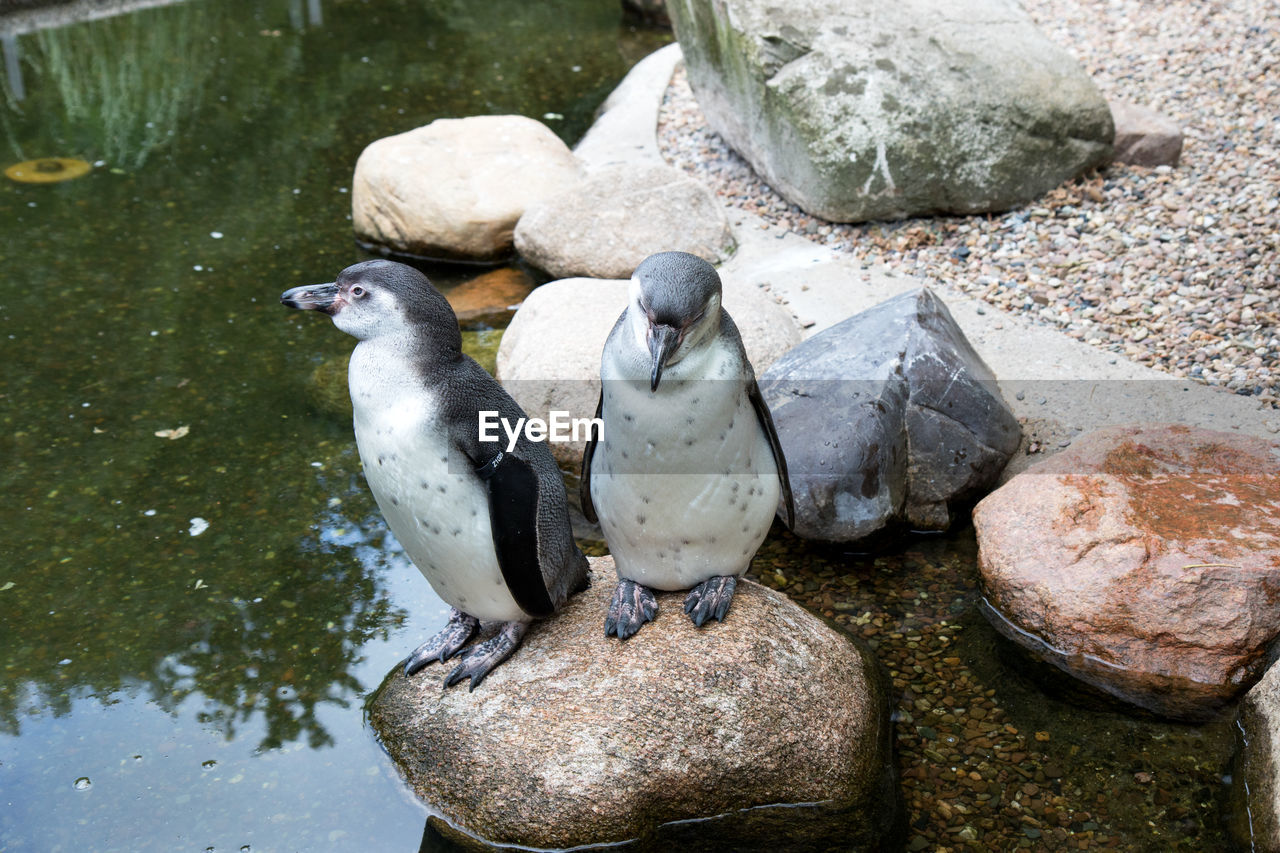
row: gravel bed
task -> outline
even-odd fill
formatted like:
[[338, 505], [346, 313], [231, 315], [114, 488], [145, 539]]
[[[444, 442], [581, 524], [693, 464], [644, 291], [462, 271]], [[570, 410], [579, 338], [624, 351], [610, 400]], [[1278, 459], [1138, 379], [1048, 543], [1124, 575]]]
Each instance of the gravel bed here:
[[1220, 805], [1234, 741], [1230, 718], [1196, 726], [1133, 717], [1093, 698], [1072, 699], [1069, 679], [1057, 680], [1052, 666], [1036, 666], [1000, 651], [1009, 647], [974, 609], [978, 596], [976, 545], [971, 529], [944, 536], [913, 537], [894, 547], [867, 553], [802, 541], [782, 531], [780, 523], [754, 560], [749, 577], [779, 591], [871, 648], [889, 679], [896, 756], [906, 812], [908, 852], [1117, 850], [1163, 853], [1217, 851], [1230, 849]]
[[1153, 169], [1116, 164], [1054, 190], [1035, 204], [1001, 214], [920, 218], [891, 223], [835, 224], [810, 216], [775, 193], [707, 125], [680, 68], [667, 91], [659, 117], [659, 146], [669, 162], [707, 183], [725, 203], [869, 263], [879, 263], [1055, 327], [1070, 336], [1166, 372], [1257, 397], [1261, 406], [1280, 404], [1280, 211], [1280, 5], [1249, 0], [1146, 2], [1135, 0], [1053, 0], [1026, 4], [1040, 28], [1079, 59], [1107, 98], [1142, 104], [1174, 118], [1185, 128], [1181, 164]]

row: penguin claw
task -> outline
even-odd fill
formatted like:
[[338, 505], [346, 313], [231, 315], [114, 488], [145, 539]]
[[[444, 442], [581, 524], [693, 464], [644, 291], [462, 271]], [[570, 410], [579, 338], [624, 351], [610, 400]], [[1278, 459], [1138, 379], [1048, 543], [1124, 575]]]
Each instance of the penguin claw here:
[[404, 674], [407, 677], [419, 671], [434, 661], [444, 662], [462, 649], [479, 628], [479, 620], [454, 608], [451, 612], [447, 626], [413, 651], [405, 663]]
[[697, 627], [701, 627], [710, 617], [718, 621], [723, 621], [728, 611], [736, 586], [736, 578], [729, 576], [715, 576], [701, 583], [690, 591], [684, 602], [684, 609]]
[[519, 622], [505, 622], [497, 635], [468, 649], [460, 655], [458, 665], [443, 681], [443, 688], [448, 688], [465, 679], [470, 678], [469, 692], [475, 690], [489, 673], [512, 654], [522, 639], [527, 629], [527, 623]]
[[605, 623], [605, 637], [615, 634], [620, 639], [624, 640], [633, 635], [647, 622], [652, 620], [658, 612], [658, 604], [655, 595], [651, 589], [633, 581], [624, 579], [619, 581], [609, 605]]

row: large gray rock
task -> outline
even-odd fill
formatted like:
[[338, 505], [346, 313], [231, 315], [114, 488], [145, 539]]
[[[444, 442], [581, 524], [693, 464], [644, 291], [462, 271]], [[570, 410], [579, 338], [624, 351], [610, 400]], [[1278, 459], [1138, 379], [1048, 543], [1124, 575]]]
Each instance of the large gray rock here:
[[[569, 412], [571, 418], [593, 417], [600, 392], [599, 374], [601, 353], [607, 336], [627, 304], [629, 281], [574, 278], [552, 282], [538, 287], [528, 296], [504, 334], [497, 356], [496, 377], [530, 417], [546, 418], [552, 410]], [[758, 373], [801, 340], [800, 327], [791, 314], [761, 289], [725, 277], [723, 304], [739, 328], [749, 358]], [[564, 469], [577, 472], [586, 443], [585, 431], [579, 441], [551, 443], [552, 453]]]
[[407, 680], [397, 671], [388, 676], [368, 709], [371, 724], [419, 797], [431, 806], [437, 830], [459, 841], [559, 849], [643, 839], [658, 849], [870, 850], [895, 818], [897, 794], [890, 750], [887, 705], [873, 656], [778, 593], [742, 580], [726, 621], [696, 629], [681, 609], [683, 593], [659, 593], [659, 616], [642, 633], [625, 642], [605, 639], [601, 625], [616, 579], [611, 558], [592, 559], [592, 589], [571, 599], [557, 618], [536, 623], [512, 658], [495, 670], [475, 692], [440, 688], [439, 666]]
[[1272, 665], [1261, 679], [1245, 695], [1240, 704], [1237, 720], [1238, 741], [1232, 776], [1230, 826], [1239, 849], [1267, 853], [1280, 853], [1280, 667]]
[[583, 182], [530, 206], [515, 227], [515, 245], [522, 258], [556, 277], [582, 276], [609, 279], [628, 279], [636, 266], [648, 256], [665, 250], [690, 252], [716, 265], [728, 257], [734, 245], [725, 210], [703, 184], [665, 164], [631, 164], [605, 167], [591, 172]]
[[985, 614], [998, 630], [1040, 658], [1101, 691], [1161, 715], [1193, 721], [1211, 718], [1259, 677], [1280, 630], [1280, 441], [1167, 424], [1137, 424], [1098, 430], [1075, 439], [1070, 448], [1017, 475], [974, 509]]
[[841, 542], [858, 540], [894, 522], [905, 521], [918, 529], [945, 529], [950, 523], [952, 505], [974, 499], [993, 486], [1020, 441], [1020, 426], [999, 393], [994, 377], [969, 344], [944, 305], [926, 287], [899, 295], [815, 335], [774, 363], [761, 377], [761, 388], [771, 408], [787, 460], [796, 509], [795, 533], [806, 538]]
[[512, 256], [514, 225], [531, 203], [573, 185], [581, 178], [581, 168], [568, 147], [544, 124], [522, 116], [476, 116], [459, 119], [441, 119], [411, 131], [377, 140], [366, 147], [356, 164], [352, 190], [352, 221], [357, 238], [370, 246], [416, 256], [458, 260], [498, 260]]
[[687, 62], [689, 80], [708, 121], [776, 190], [806, 211], [834, 221], [889, 219], [933, 212], [975, 212], [1004, 209], [1032, 200], [1060, 183], [1110, 159], [1113, 128], [1109, 106], [1075, 60], [1043, 36], [1015, 0], [913, 0], [834, 4], [820, 0], [681, 0], [668, 8]]

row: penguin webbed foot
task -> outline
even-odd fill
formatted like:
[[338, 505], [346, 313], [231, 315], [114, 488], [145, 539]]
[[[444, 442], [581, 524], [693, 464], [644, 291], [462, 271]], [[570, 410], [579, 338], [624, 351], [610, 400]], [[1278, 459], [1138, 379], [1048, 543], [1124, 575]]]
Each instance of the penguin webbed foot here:
[[615, 634], [619, 639], [624, 640], [633, 635], [647, 622], [652, 620], [659, 610], [656, 596], [651, 589], [633, 581], [624, 579], [619, 581], [609, 605], [605, 623], [605, 637]]
[[419, 671], [434, 661], [444, 662], [461, 650], [477, 631], [479, 626], [479, 620], [453, 607], [446, 627], [413, 651], [405, 663], [404, 674], [407, 677]]
[[503, 623], [497, 634], [489, 639], [469, 648], [458, 657], [458, 666], [443, 680], [443, 687], [448, 688], [465, 679], [470, 678], [469, 691], [474, 691], [488, 674], [511, 655], [519, 644], [528, 628], [528, 623], [514, 621]]
[[685, 598], [684, 609], [697, 627], [701, 627], [710, 617], [718, 621], [723, 621], [729, 609], [736, 586], [736, 577], [728, 576], [715, 576], [695, 586]]

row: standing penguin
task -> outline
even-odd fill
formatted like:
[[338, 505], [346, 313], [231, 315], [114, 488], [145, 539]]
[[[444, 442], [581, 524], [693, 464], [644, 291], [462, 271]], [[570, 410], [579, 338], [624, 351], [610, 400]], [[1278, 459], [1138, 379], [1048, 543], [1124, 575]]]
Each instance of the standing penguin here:
[[770, 413], [758, 387], [737, 328], [721, 304], [721, 281], [713, 266], [690, 253], [668, 252], [650, 256], [637, 267], [631, 280], [629, 303], [606, 340], [601, 361], [602, 390], [597, 416], [603, 419], [603, 438], [593, 438], [585, 451], [580, 494], [586, 517], [600, 523], [617, 567], [619, 582], [608, 609], [604, 632], [626, 639], [657, 613], [654, 590], [690, 589], [683, 606], [696, 625], [726, 616], [738, 577], [744, 573], [767, 534], [781, 499], [790, 520], [794, 512], [786, 465]]
[[552, 615], [570, 595], [586, 586], [587, 562], [572, 538], [563, 481], [547, 446], [522, 437], [510, 454], [498, 442], [480, 442], [480, 412], [493, 412], [513, 424], [525, 414], [499, 384], [461, 350], [461, 335], [451, 306], [421, 272], [402, 264], [376, 259], [345, 268], [334, 283], [292, 288], [280, 297], [285, 306], [328, 313], [337, 328], [359, 339], [349, 365], [349, 389], [353, 407], [355, 435], [367, 482], [392, 532], [441, 598], [452, 607], [447, 627], [410, 654], [404, 670], [409, 676], [434, 660], [445, 661], [464, 648], [478, 630], [480, 620], [503, 623], [495, 637], [466, 649], [443, 685], [447, 687], [469, 677], [472, 690], [517, 647], [532, 619]]

